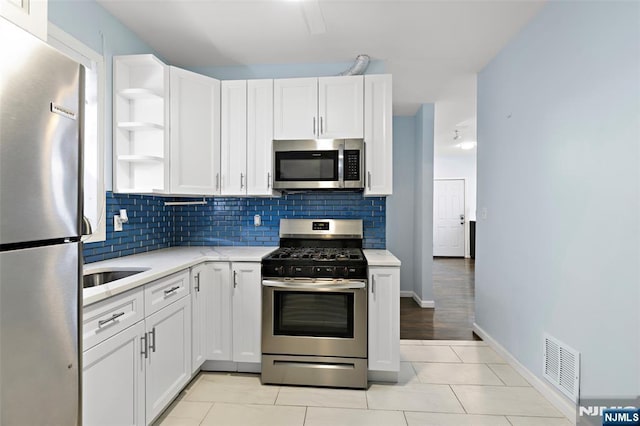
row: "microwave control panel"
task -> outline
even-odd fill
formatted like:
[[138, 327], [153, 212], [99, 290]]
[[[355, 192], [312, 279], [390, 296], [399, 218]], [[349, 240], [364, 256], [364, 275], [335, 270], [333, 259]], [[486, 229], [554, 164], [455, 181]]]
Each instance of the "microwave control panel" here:
[[360, 150], [344, 150], [344, 162], [345, 166], [344, 171], [344, 181], [358, 181], [361, 179], [360, 174]]

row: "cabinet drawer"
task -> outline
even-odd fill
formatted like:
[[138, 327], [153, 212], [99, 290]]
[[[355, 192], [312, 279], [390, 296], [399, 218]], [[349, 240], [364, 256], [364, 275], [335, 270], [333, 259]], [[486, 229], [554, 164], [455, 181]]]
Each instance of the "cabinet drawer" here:
[[84, 309], [83, 314], [83, 350], [86, 350], [127, 328], [144, 318], [143, 288], [139, 288], [110, 298], [104, 301], [91, 305]]
[[144, 290], [145, 308], [146, 317], [178, 300], [190, 293], [189, 276], [189, 269], [185, 270], [153, 282], [146, 285]]

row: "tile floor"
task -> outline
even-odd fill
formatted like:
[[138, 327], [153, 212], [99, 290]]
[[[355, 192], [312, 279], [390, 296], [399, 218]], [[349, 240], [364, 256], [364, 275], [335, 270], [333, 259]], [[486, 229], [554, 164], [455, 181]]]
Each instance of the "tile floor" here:
[[200, 373], [188, 386], [157, 422], [157, 426], [189, 426], [196, 425], [247, 426], [255, 425], [274, 426], [350, 426], [369, 425], [392, 426], [570, 426], [570, 422], [489, 347], [484, 342], [462, 341], [431, 341], [403, 340], [401, 346], [401, 369], [398, 384], [371, 383], [368, 390], [357, 390], [261, 385], [259, 375], [231, 373]]

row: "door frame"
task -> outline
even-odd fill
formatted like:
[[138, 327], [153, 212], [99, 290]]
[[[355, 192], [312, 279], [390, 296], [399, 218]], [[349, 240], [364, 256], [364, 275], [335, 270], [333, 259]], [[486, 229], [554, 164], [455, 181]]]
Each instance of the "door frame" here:
[[[470, 241], [470, 226], [468, 218], [467, 207], [467, 189], [466, 178], [462, 177], [452, 177], [448, 178], [433, 178], [433, 192], [432, 196], [433, 200], [433, 207], [435, 211], [435, 181], [456, 181], [458, 180], [463, 182], [463, 208], [465, 219], [463, 238], [464, 252], [462, 258], [470, 258], [470, 249], [469, 245]], [[435, 216], [432, 219], [432, 229], [435, 224]], [[435, 233], [432, 232], [432, 240], [436, 239], [435, 238]], [[434, 256], [432, 257], [448, 257], [446, 256]]]

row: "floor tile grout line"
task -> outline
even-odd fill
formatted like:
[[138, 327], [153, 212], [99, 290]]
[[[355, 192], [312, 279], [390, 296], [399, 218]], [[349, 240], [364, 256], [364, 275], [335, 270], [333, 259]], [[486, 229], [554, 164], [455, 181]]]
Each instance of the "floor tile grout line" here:
[[460, 361], [460, 363], [465, 363], [460, 356], [455, 350], [453, 346], [448, 346], [453, 352]]
[[456, 398], [463, 410], [465, 414], [469, 414], [466, 408], [458, 396], [453, 388], [453, 386], [449, 384], [448, 386]]
[[211, 411], [216, 403], [217, 402], [212, 402], [211, 405], [207, 411], [207, 412], [204, 417], [200, 420], [199, 425], [202, 425], [204, 421]]
[[500, 376], [491, 366], [491, 364], [487, 363], [484, 364], [489, 368], [489, 370], [493, 372], [496, 377], [505, 385], [503, 386], [508, 386], [504, 380]]
[[308, 406], [305, 407], [305, 412], [302, 425], [303, 426], [306, 424], [306, 420], [309, 406], [308, 408]]

